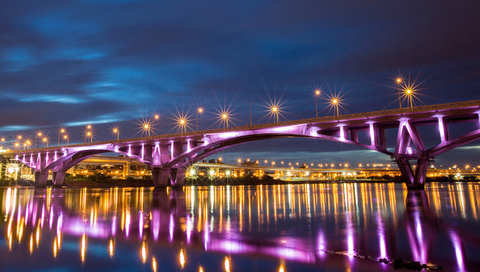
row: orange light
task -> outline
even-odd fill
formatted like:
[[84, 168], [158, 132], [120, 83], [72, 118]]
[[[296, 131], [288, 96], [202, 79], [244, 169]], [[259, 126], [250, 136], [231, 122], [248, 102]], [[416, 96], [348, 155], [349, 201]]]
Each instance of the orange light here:
[[321, 94], [321, 91], [317, 89], [316, 91], [315, 89], [315, 95], [317, 95], [317, 96]]

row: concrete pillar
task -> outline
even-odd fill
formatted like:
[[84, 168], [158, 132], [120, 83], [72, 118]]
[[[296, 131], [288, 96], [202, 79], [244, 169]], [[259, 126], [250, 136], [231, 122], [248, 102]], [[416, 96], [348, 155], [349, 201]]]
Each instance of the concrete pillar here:
[[173, 168], [171, 174], [171, 180], [172, 186], [177, 187], [183, 186], [185, 179], [186, 171], [185, 169]]
[[130, 172], [130, 163], [128, 160], [125, 164], [124, 166], [123, 164], [123, 174], [124, 178], [128, 177]]
[[63, 186], [65, 178], [65, 172], [62, 171], [52, 172], [52, 180], [54, 185], [57, 186]]
[[35, 174], [35, 186], [46, 186], [47, 184], [48, 174], [49, 174], [47, 169], [47, 171], [43, 170], [45, 171], [36, 171]]
[[151, 167], [152, 175], [153, 182], [155, 187], [164, 187], [170, 185], [170, 175], [171, 169], [158, 167]]
[[406, 184], [409, 190], [423, 190], [426, 178], [429, 163], [429, 159], [427, 157], [417, 160], [415, 173], [412, 168], [408, 159], [404, 158], [400, 158], [396, 159], [397, 164], [401, 173], [402, 178]]

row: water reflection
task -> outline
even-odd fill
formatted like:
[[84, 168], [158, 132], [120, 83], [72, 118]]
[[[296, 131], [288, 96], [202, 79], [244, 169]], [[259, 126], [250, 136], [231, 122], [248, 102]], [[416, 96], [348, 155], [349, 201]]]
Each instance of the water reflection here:
[[[191, 271], [212, 271], [257, 270], [254, 265], [259, 259], [272, 271], [318, 270], [336, 267], [343, 270], [352, 269], [392, 270], [399, 265], [407, 269], [426, 263], [432, 270], [438, 265], [462, 271], [477, 265], [475, 258], [479, 252], [480, 239], [473, 230], [478, 227], [479, 184], [432, 184], [423, 192], [408, 192], [401, 184], [364, 184], [336, 184], [253, 186], [186, 187], [182, 190], [143, 188], [79, 189], [0, 188], [0, 197], [2, 217], [1, 229], [5, 235], [0, 244], [0, 253], [10, 256], [7, 268], [25, 266], [25, 258], [32, 258], [31, 268], [36, 266], [37, 254], [46, 260], [57, 259], [50, 267], [63, 266], [71, 270], [88, 268], [92, 270], [123, 268], [140, 268], [153, 271], [185, 269]], [[77, 262], [67, 261], [77, 258]]]

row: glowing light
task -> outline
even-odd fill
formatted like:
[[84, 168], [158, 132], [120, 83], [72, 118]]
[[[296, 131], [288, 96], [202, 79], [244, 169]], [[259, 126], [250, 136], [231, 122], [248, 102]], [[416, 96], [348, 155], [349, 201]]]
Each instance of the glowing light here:
[[181, 249], [179, 253], [179, 263], [182, 269], [183, 267], [184, 269], [186, 262], [186, 257], [183, 249]]
[[114, 257], [114, 243], [113, 239], [110, 239], [109, 244], [108, 251], [109, 249], [109, 255], [110, 257]]
[[154, 117], [155, 120], [157, 120], [161, 117], [157, 114], [155, 114]]
[[200, 107], [200, 108], [197, 109], [197, 112], [200, 113], [200, 114], [204, 112], [204, 109]]
[[278, 272], [286, 272], [285, 268], [283, 264], [282, 263], [278, 269]]
[[157, 270], [158, 272], [158, 266], [156, 258], [153, 256], [152, 259], [152, 271], [156, 272]]
[[87, 238], [85, 232], [82, 236], [81, 241], [81, 259], [82, 263], [85, 262], [86, 252], [87, 242]]
[[343, 99], [343, 95], [342, 95], [335, 93], [333, 94], [327, 95], [328, 105], [328, 107], [331, 111], [333, 108], [335, 115], [339, 115], [339, 111], [340, 109], [344, 109], [342, 105]]
[[189, 129], [191, 129], [190, 126], [190, 116], [189, 116], [186, 114], [181, 113], [177, 113], [173, 120], [175, 121], [175, 125], [174, 129], [175, 129], [179, 130], [182, 134], [187, 132], [186, 131]]
[[143, 242], [142, 245], [141, 250], [141, 254], [142, 262], [145, 263], [147, 259], [147, 247], [145, 242]]
[[5, 142], [5, 138], [2, 137], [1, 140], [1, 142]]
[[224, 266], [225, 272], [230, 272], [231, 270], [231, 262], [229, 258], [227, 257], [225, 257], [224, 262]]
[[145, 118], [142, 117], [138, 122], [140, 130], [141, 135], [149, 137], [153, 131], [153, 122], [155, 121]]
[[396, 78], [396, 83], [399, 84], [403, 82], [403, 79], [401, 77], [397, 77], [399, 78]]

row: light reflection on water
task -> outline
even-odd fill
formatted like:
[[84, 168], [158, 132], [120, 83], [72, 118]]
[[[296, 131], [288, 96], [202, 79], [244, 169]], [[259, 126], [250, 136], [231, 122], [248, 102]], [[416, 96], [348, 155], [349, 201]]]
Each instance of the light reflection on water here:
[[394, 270], [393, 259], [401, 259], [407, 262], [417, 261], [423, 264], [443, 266], [449, 270], [469, 270], [479, 265], [480, 236], [476, 230], [480, 225], [478, 215], [480, 191], [480, 183], [429, 184], [424, 192], [408, 192], [402, 184], [345, 184], [330, 184], [186, 187], [180, 190], [144, 188], [80, 189], [0, 188], [1, 222], [0, 253], [3, 269], [7, 271], [49, 270], [53, 268], [90, 271], [94, 270], [195, 271], [269, 271]]

